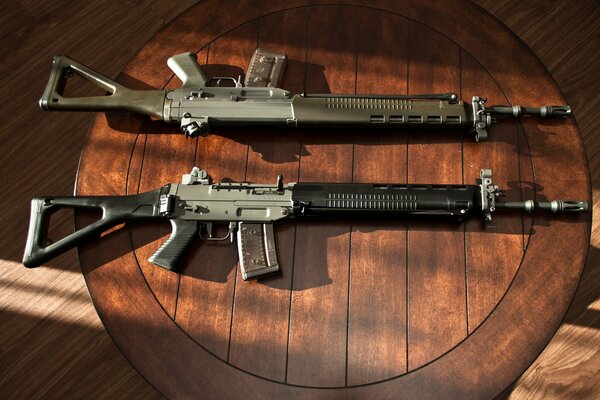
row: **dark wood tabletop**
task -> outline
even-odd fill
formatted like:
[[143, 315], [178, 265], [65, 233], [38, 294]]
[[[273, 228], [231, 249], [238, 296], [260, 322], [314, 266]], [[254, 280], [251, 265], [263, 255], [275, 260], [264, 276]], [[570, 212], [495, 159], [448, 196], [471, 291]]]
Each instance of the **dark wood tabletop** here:
[[[515, 380], [534, 360], [557, 329], [575, 292], [589, 243], [591, 216], [497, 215], [489, 226], [476, 219], [463, 224], [410, 221], [320, 221], [277, 225], [276, 238], [282, 270], [278, 276], [245, 282], [240, 277], [235, 246], [216, 246], [200, 243], [191, 253], [180, 275], [155, 267], [145, 260], [168, 236], [169, 227], [151, 223], [128, 226], [80, 248], [80, 260], [94, 304], [108, 332], [124, 355], [151, 384], [169, 398], [266, 398], [435, 398], [494, 397]], [[165, 64], [168, 56], [193, 50], [209, 76], [236, 76], [244, 70], [256, 46], [288, 54], [289, 63], [281, 87], [297, 93], [389, 93], [410, 94], [454, 91], [467, 102], [474, 95], [486, 96], [490, 104], [506, 103], [528, 105], [566, 103], [558, 87], [531, 51], [498, 21], [466, 1], [431, 2], [343, 1], [335, 6], [300, 0], [283, 3], [249, 2], [216, 16], [217, 0], [201, 2], [166, 26], [139, 51], [117, 80], [135, 88], [175, 88], [181, 84]], [[590, 200], [590, 178], [580, 137], [574, 122], [506, 121], [492, 127], [489, 142], [475, 143], [468, 133], [341, 130], [214, 129], [210, 136], [187, 140], [176, 127], [138, 117], [109, 113], [96, 116], [79, 168], [77, 195], [128, 194], [152, 190], [167, 182], [176, 182], [195, 165], [208, 170], [214, 180], [272, 182], [279, 173], [288, 181], [431, 183], [474, 184], [481, 168], [492, 168], [496, 183], [507, 190], [508, 199], [576, 198]], [[80, 214], [77, 224], [86, 224], [88, 217]]]
[[[4, 51], [0, 79], [4, 94], [3, 119], [0, 127], [3, 155], [2, 171], [5, 184], [9, 183], [1, 198], [0, 285], [0, 392], [16, 399], [108, 398], [115, 399], [160, 399], [165, 398], [134, 369], [119, 350], [98, 317], [88, 293], [75, 249], [32, 271], [21, 264], [28, 225], [30, 198], [42, 195], [72, 195], [80, 155], [94, 113], [51, 113], [39, 110], [38, 101], [47, 81], [52, 55], [66, 54], [114, 79], [141, 47], [163, 27], [199, 0], [148, 0], [129, 2], [60, 0], [35, 2], [14, 2], [1, 16], [0, 37]], [[490, 18], [496, 18], [529, 46], [548, 68], [574, 112], [574, 117], [585, 146], [594, 185], [600, 183], [600, 125], [596, 112], [600, 106], [598, 64], [592, 55], [597, 53], [600, 8], [594, 0], [547, 2], [542, 0], [520, 1], [471, 0], [476, 5], [460, 4], [450, 11], [462, 17], [464, 8], [483, 7], [488, 17], [475, 20], [457, 17], [456, 23], [473, 25], [472, 31], [490, 29]], [[538, 358], [499, 398], [522, 399], [598, 398], [600, 391], [600, 319], [598, 309], [600, 281], [599, 222], [594, 222], [585, 268], [574, 299], [558, 330]], [[211, 19], [232, 11], [240, 2], [209, 3]], [[73, 220], [62, 214], [54, 227], [58, 237], [73, 232]], [[151, 239], [168, 234], [168, 227], [156, 226], [160, 231], [148, 232]], [[400, 15], [406, 1], [397, 1], [389, 7]], [[523, 86], [521, 104], [536, 104], [527, 97], [528, 86]], [[200, 31], [211, 26], [191, 23], [183, 29]], [[111, 122], [122, 136], [127, 129], [111, 116]], [[234, 75], [245, 68], [248, 61], [244, 59], [239, 67], [227, 70]], [[100, 182], [110, 176], [97, 169], [94, 178]], [[170, 54], [153, 62], [166, 69], [165, 60]], [[123, 116], [122, 122], [134, 122], [131, 116]], [[572, 239], [560, 234], [556, 242]], [[355, 243], [358, 232], [354, 229], [351, 240]], [[88, 88], [84, 87], [77, 93], [86, 95]], [[125, 74], [119, 80], [131, 84]], [[150, 87], [138, 79], [138, 87]], [[544, 188], [539, 187], [538, 197], [544, 195]], [[275, 182], [270, 173], [264, 180]], [[357, 269], [355, 259], [351, 258], [352, 268]], [[123, 319], [136, 315], [124, 312]], [[342, 390], [339, 397], [351, 397]], [[243, 17], [231, 26], [244, 22]], [[182, 51], [193, 50], [181, 45]], [[120, 236], [110, 238], [118, 243]], [[433, 13], [448, 11], [438, 8]], [[286, 175], [286, 182], [295, 179]]]

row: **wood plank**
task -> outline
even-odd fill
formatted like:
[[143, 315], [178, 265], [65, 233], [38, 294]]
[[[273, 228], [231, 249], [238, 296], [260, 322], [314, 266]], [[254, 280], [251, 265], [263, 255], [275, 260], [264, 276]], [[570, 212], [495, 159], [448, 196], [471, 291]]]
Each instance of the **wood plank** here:
[[[465, 242], [466, 260], [468, 327], [469, 332], [473, 331], [490, 313], [507, 290], [521, 262], [523, 255], [523, 222], [521, 213], [498, 212], [493, 214], [491, 223], [483, 223], [483, 216], [476, 216], [465, 224]], [[521, 201], [519, 159], [521, 150], [517, 134], [517, 122], [512, 119], [503, 119], [489, 129], [489, 139], [484, 143], [473, 142], [472, 135], [465, 135], [463, 154], [464, 164], [464, 184], [475, 184], [482, 168], [493, 169], [493, 182], [507, 192], [503, 201]], [[475, 95], [488, 98], [487, 106], [510, 103], [485, 69], [467, 53], [461, 50], [462, 97], [464, 101], [469, 101]]]
[[[365, 384], [399, 375], [406, 372], [406, 221], [372, 221], [358, 220], [352, 222], [351, 243], [351, 258], [348, 341], [347, 385]], [[405, 18], [368, 9], [360, 13], [359, 34], [360, 40], [357, 63], [357, 93], [367, 93], [406, 94], [408, 57], [408, 22]], [[407, 152], [406, 133], [395, 129], [376, 130], [357, 134], [354, 155], [353, 182], [406, 183]], [[385, 40], [391, 37], [395, 40]]]
[[[409, 222], [408, 235], [408, 357], [408, 371], [413, 370], [444, 353], [466, 336], [466, 301], [464, 264], [465, 260], [463, 227], [460, 223], [439, 221], [429, 222]], [[447, 39], [423, 25], [411, 22], [409, 26], [410, 43], [408, 85], [410, 94], [460, 92], [459, 48]], [[408, 183], [462, 183], [462, 152], [459, 134], [452, 132], [423, 131], [410, 134], [408, 142]]]
[[[246, 371], [281, 382], [285, 381], [291, 292], [291, 280], [293, 273], [294, 242], [296, 230], [295, 223], [284, 223], [275, 225], [275, 237], [281, 272], [276, 276], [244, 282], [239, 271], [236, 282], [235, 300], [231, 339], [229, 362]], [[303, 90], [304, 80], [308, 9], [301, 8], [261, 17], [258, 47], [287, 54], [288, 62], [283, 80], [279, 86], [294, 93], [299, 93]], [[262, 183], [274, 183], [280, 173], [286, 181], [297, 181], [299, 172], [300, 137], [297, 131], [276, 129], [251, 129], [249, 136], [250, 148], [246, 179], [251, 182]]]
[[[178, 305], [176, 321], [181, 328], [212, 353], [224, 360], [228, 359], [237, 264], [237, 253], [235, 247], [227, 242], [217, 244], [202, 242], [192, 250], [180, 279]], [[214, 182], [228, 181], [245, 181], [248, 149], [248, 134], [244, 127], [237, 129], [219, 130], [215, 129], [213, 133], [199, 139], [198, 144], [196, 165], [208, 171]], [[254, 20], [235, 29], [211, 43], [208, 52], [207, 76], [230, 76], [241, 70], [245, 69], [255, 48], [258, 31], [258, 21]]]
[[[344, 386], [346, 382], [346, 347], [350, 230], [346, 222], [331, 221], [323, 222], [298, 223], [296, 236], [287, 375], [287, 383], [316, 386]], [[355, 86], [355, 46], [357, 9], [348, 7], [315, 7], [310, 10], [307, 62], [306, 93], [352, 93]], [[300, 163], [299, 181], [326, 181], [349, 182], [352, 178], [352, 159], [353, 147], [344, 131], [313, 129], [302, 133], [304, 149]], [[336, 25], [339, 29], [331, 30], [331, 25]], [[345, 20], [345, 25], [336, 23]], [[325, 74], [325, 82], [320, 74]]]

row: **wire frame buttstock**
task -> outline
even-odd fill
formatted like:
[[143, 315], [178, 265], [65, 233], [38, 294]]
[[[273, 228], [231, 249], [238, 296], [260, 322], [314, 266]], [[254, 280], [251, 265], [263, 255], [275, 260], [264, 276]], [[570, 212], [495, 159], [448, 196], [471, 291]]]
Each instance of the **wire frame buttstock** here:
[[[76, 246], [99, 236], [109, 229], [121, 223], [146, 218], [163, 218], [155, 214], [155, 209], [161, 189], [155, 191], [129, 196], [106, 196], [56, 197], [34, 198], [31, 203], [31, 209], [29, 229], [22, 263], [29, 268], [38, 267], [57, 256]], [[102, 209], [102, 218], [51, 244], [46, 243], [45, 229], [50, 221], [50, 214], [59, 209]]]
[[[163, 119], [163, 110], [165, 94], [164, 90], [135, 90], [127, 88], [66, 56], [56, 56], [53, 60], [53, 64], [48, 82], [39, 103], [41, 109], [53, 111], [125, 111], [137, 113]], [[63, 94], [67, 80], [74, 75], [79, 76], [104, 90], [108, 93], [106, 96], [66, 97]]]

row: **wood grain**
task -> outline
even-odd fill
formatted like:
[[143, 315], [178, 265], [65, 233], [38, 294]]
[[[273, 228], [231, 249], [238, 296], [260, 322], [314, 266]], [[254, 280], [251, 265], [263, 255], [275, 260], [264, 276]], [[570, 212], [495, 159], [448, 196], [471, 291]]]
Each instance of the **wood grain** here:
[[[2, 217], [1, 273], [4, 286], [0, 316], [2, 331], [0, 392], [8, 394], [13, 398], [65, 398], [69, 397], [94, 398], [163, 398], [131, 366], [117, 349], [101, 325], [86, 291], [75, 250], [61, 256], [44, 268], [32, 271], [21, 266], [22, 248], [27, 232], [26, 222], [29, 214], [29, 199], [40, 194], [71, 195], [80, 155], [93, 114], [44, 113], [39, 110], [37, 101], [46, 83], [52, 57], [57, 54], [67, 54], [94, 67], [113, 78], [124, 68], [138, 49], [159, 29], [195, 2], [185, 1], [173, 5], [165, 1], [154, 2], [154, 7], [148, 7], [148, 3], [122, 4], [57, 1], [33, 4], [24, 2], [15, 3], [3, 13], [0, 38], [5, 55], [1, 64], [3, 88], [10, 94], [11, 101], [4, 108], [5, 121], [0, 128], [3, 149], [2, 176], [4, 183], [12, 176], [22, 182], [1, 199]], [[72, 230], [72, 221], [63, 221], [59, 230], [64, 234]], [[99, 173], [96, 178], [103, 181], [104, 175]]]
[[[16, 308], [20, 314], [2, 313], [3, 325], [14, 327], [4, 331], [14, 336], [10, 344], [20, 352], [4, 352], [2, 357], [8, 357], [12, 360], [24, 360], [21, 354], [43, 354], [53, 368], [43, 368], [47, 364], [36, 362], [27, 364], [27, 369], [18, 368], [24, 361], [14, 363], [10, 382], [4, 379], [2, 385], [15, 395], [30, 398], [46, 392], [46, 397], [59, 396], [63, 393], [69, 397], [76, 393], [83, 393], [83, 397], [99, 397], [103, 396], [131, 398], [137, 395], [140, 387], [148, 387], [131, 369], [115, 351], [104, 333], [97, 328], [81, 331], [77, 322], [77, 329], [64, 330], [68, 323], [58, 323], [60, 315], [68, 315], [68, 308], [59, 309], [54, 314], [46, 315], [43, 319], [24, 317], [23, 313], [34, 315], [32, 305], [22, 304]], [[587, 145], [595, 140], [585, 132], [595, 132], [593, 114], [584, 110], [592, 110], [597, 98], [593, 93], [597, 93], [597, 83], [582, 84], [594, 73], [580, 73], [595, 68], [589, 64], [588, 58], [576, 54], [585, 54], [594, 41], [577, 40], [577, 35], [588, 35], [598, 26], [591, 23], [598, 8], [586, 11], [586, 2], [581, 2], [567, 7], [559, 3], [551, 11], [535, 2], [528, 11], [526, 5], [508, 3], [487, 5], [507, 21], [516, 21], [512, 29], [519, 30], [536, 46], [547, 49], [540, 52], [535, 49], [548, 66], [554, 66], [551, 70], [565, 92], [570, 103], [575, 106], [578, 123]], [[584, 279], [581, 289], [583, 300], [574, 302], [576, 317], [567, 317], [568, 326], [560, 331], [558, 336], [562, 335], [560, 343], [547, 349], [553, 351], [551, 358], [552, 367], [544, 367], [544, 355], [525, 378], [534, 380], [534, 385], [521, 383], [515, 390], [515, 398], [556, 395], [562, 393], [565, 398], [566, 393], [593, 396], [598, 387], [593, 385], [598, 363], [594, 364], [594, 351], [585, 349], [594, 349], [594, 332], [594, 303], [597, 291], [592, 284], [585, 285], [587, 279], [597, 283], [596, 268], [591, 268]], [[43, 115], [39, 113], [36, 121], [44, 120], [44, 124], [35, 126], [44, 127], [43, 135], [40, 128], [31, 130], [32, 125], [29, 118], [27, 127], [18, 125], [25, 119], [14, 119], [12, 124], [2, 128], [8, 154], [6, 172], [12, 174], [16, 167], [22, 171], [24, 162], [37, 158], [31, 151], [44, 152], [44, 169], [30, 172], [23, 181], [29, 182], [15, 192], [15, 199], [40, 194], [40, 188], [47, 187], [47, 193], [57, 193], [57, 188], [62, 187], [63, 193], [68, 193], [72, 175], [66, 171], [73, 171], [77, 155], [64, 150], [81, 147], [82, 135], [63, 136], [65, 131], [82, 132], [81, 121], [86, 119], [86, 115], [69, 116], [62, 114]], [[69, 29], [71, 40], [77, 43], [82, 40], [97, 40], [97, 46], [91, 46], [89, 51], [78, 56], [73, 51], [68, 51], [68, 37], [59, 44], [45, 44], [41, 53], [40, 40], [28, 42], [21, 52], [36, 49], [32, 54], [45, 54], [45, 59], [30, 64], [28, 71], [33, 71], [36, 78], [31, 81], [31, 93], [23, 95], [32, 99], [30, 107], [25, 107], [21, 112], [28, 110], [37, 113], [34, 102], [47, 76], [47, 61], [53, 53], [66, 52], [91, 65], [110, 76], [115, 76], [132, 54], [119, 54], [116, 58], [110, 45], [102, 44], [107, 35], [80, 35], [81, 29], [102, 29], [103, 33], [116, 32], [120, 29], [138, 29], [138, 35], [128, 35], [126, 49], [131, 45], [131, 36], [139, 40], [138, 47], [152, 34], [152, 26], [158, 27], [164, 22], [155, 15], [166, 15], [160, 4], [154, 4], [152, 13], [131, 11], [137, 18], [124, 24], [112, 24], [109, 29], [101, 24]], [[20, 287], [32, 288], [36, 279], [40, 278], [43, 285], [36, 295], [43, 299], [51, 292], [48, 288], [51, 283], [57, 288], [64, 288], [67, 282], [82, 288], [80, 279], [65, 279], [63, 271], [54, 269], [21, 272], [19, 267], [8, 262], [8, 279], [10, 287], [19, 289], [18, 282], [27, 282]], [[54, 21], [51, 19], [39, 19], [40, 13], [20, 5], [20, 13], [7, 17], [5, 27], [19, 27], [13, 31], [18, 38], [30, 37], [50, 25], [39, 24], [28, 32], [25, 28], [30, 21]], [[100, 11], [90, 6], [79, 8], [79, 12], [86, 17], [79, 20], [90, 21], [94, 18], [103, 18], [105, 10]], [[557, 368], [569, 357], [576, 357], [573, 362], [582, 366], [575, 375], [563, 368]], [[13, 237], [18, 231], [24, 238], [24, 229], [18, 224], [8, 222], [2, 226], [10, 233], [4, 237]], [[3, 248], [4, 258], [19, 260], [21, 248]], [[553, 28], [569, 33], [554, 40], [542, 40], [544, 32], [551, 33]], [[50, 15], [54, 12], [63, 14], [75, 12], [75, 7], [61, 7], [59, 3], [55, 9], [44, 10]], [[82, 343], [80, 347], [72, 346], [60, 352], [44, 353], [51, 349], [56, 349], [65, 343]], [[40, 346], [38, 340], [42, 336], [58, 338], [68, 336], [69, 340], [54, 339]], [[164, 70], [164, 56], [153, 54], [160, 62], [147, 61], [149, 66], [159, 65]], [[68, 255], [52, 262], [53, 266], [63, 266], [70, 261]], [[593, 251], [588, 258], [588, 265], [597, 266], [597, 256]], [[26, 219], [27, 210], [25, 205], [10, 215], [21, 215]], [[138, 395], [161, 397], [152, 389], [147, 389]], [[65, 360], [66, 364], [52, 363], [51, 353]], [[19, 336], [31, 331], [28, 327], [35, 326], [39, 334], [32, 336]], [[593, 156], [595, 151], [593, 146], [588, 149], [592, 165], [598, 162]], [[48, 271], [56, 271], [59, 275], [53, 280], [48, 281]], [[87, 303], [88, 320], [96, 320]], [[115, 376], [115, 381], [97, 378], [103, 375]], [[573, 352], [574, 344], [583, 344], [581, 351]], [[97, 346], [85, 345], [92, 337], [101, 339], [93, 339]], [[83, 383], [77, 385], [73, 382], [81, 382], [81, 371], [86, 371]], [[25, 136], [11, 134], [17, 131], [32, 133]], [[42, 369], [36, 374], [23, 374], [37, 368]], [[112, 178], [98, 175], [97, 180], [112, 180]], [[102, 358], [114, 360], [111, 362], [93, 362]], [[23, 146], [15, 146], [28, 140], [26, 153]], [[3, 297], [15, 306], [14, 297]], [[65, 299], [73, 298], [70, 293], [62, 293]], [[60, 300], [57, 304], [70, 304], [68, 300]], [[50, 379], [46, 371], [56, 371]], [[572, 341], [570, 334], [580, 338]], [[51, 136], [54, 128], [54, 140], [48, 140]], [[64, 22], [59, 25], [62, 31], [65, 27]], [[64, 225], [64, 232], [68, 231], [68, 224]], [[154, 25], [146, 25], [153, 19]], [[561, 73], [566, 85], [560, 80]], [[85, 47], [77, 46], [79, 52]], [[568, 91], [569, 84], [575, 88]], [[51, 160], [59, 160], [55, 165]], [[120, 42], [114, 39], [113, 45]], [[64, 364], [72, 367], [62, 368]], [[25, 153], [27, 157], [18, 157]], [[114, 188], [117, 192], [123, 188]], [[576, 381], [575, 385], [568, 384]], [[44, 313], [48, 311], [38, 309]]]
[[[408, 369], [413, 370], [437, 357], [461, 341], [467, 336], [466, 319], [466, 290], [464, 268], [465, 263], [463, 226], [454, 222], [420, 222], [409, 222], [407, 243], [408, 317]], [[409, 24], [410, 47], [409, 52], [410, 61], [408, 73], [408, 93], [460, 93], [460, 49], [452, 42], [422, 25], [413, 22]], [[452, 132], [426, 132], [411, 133], [408, 138], [407, 173], [409, 183], [462, 184], [462, 147], [459, 136]]]
[[[349, 301], [347, 380], [348, 385], [364, 384], [385, 379], [405, 373], [407, 369], [406, 310], [406, 223], [402, 221], [354, 221], [352, 228]], [[408, 57], [408, 22], [404, 18], [388, 14], [384, 16], [373, 10], [366, 10], [360, 14], [359, 27], [359, 47], [357, 51], [357, 93], [406, 93]], [[368, 134], [361, 132], [355, 136], [353, 182], [383, 182], [406, 183], [407, 169], [407, 133], [400, 131], [387, 131]], [[374, 164], [372, 160], [386, 160], [387, 162]], [[392, 60], [390, 63], [381, 63], [382, 59]], [[394, 37], [395, 41], [387, 41], [388, 37]], [[373, 346], [364, 346], [371, 342]]]
[[[474, 331], [490, 313], [504, 294], [515, 274], [524, 253], [524, 236], [529, 237], [529, 231], [524, 232], [524, 216], [517, 214], [499, 214], [494, 215], [493, 223], [486, 225], [476, 220], [468, 221], [465, 225], [465, 237], [467, 305], [467, 316], [468, 332]], [[493, 133], [484, 147], [467, 139], [463, 143], [463, 175], [465, 184], [470, 184], [479, 179], [480, 168], [490, 168], [494, 173], [494, 180], [498, 186], [507, 190], [505, 201], [522, 201], [523, 197], [520, 184], [528, 174], [524, 171], [521, 177], [521, 171], [531, 167], [530, 157], [526, 157], [520, 165], [521, 146], [526, 147], [526, 142], [518, 137], [518, 122], [508, 120], [495, 125]], [[461, 90], [466, 99], [484, 92], [489, 104], [505, 104], [509, 102], [497, 85], [477, 61], [468, 54], [461, 52]], [[511, 156], [502, 157], [503, 153]], [[531, 192], [524, 195], [531, 196]]]
[[[346, 352], [349, 262], [350, 246], [350, 228], [347, 222], [329, 222], [325, 224], [312, 222], [297, 225], [296, 237], [290, 331], [286, 382], [312, 386], [344, 386], [346, 382]], [[310, 11], [306, 58], [307, 68], [305, 83], [306, 93], [354, 93], [355, 76], [355, 53], [358, 11], [354, 8], [342, 8], [320, 7]], [[347, 182], [352, 179], [353, 146], [346, 136], [347, 132], [335, 132], [333, 139], [324, 129], [303, 132], [302, 143], [309, 157], [304, 156], [300, 161], [299, 181], [310, 182], [328, 181]], [[340, 19], [348, 22], [333, 31], [326, 28]], [[319, 77], [319, 73], [324, 73], [328, 88]], [[317, 69], [318, 65], [328, 65], [324, 71]], [[329, 50], [330, 45], [340, 51]]]
[[[544, 332], [551, 332], [557, 324], [557, 316], [564, 312], [577, 275], [577, 268], [559, 271], [540, 264], [541, 259], [533, 258], [534, 267], [520, 269], [510, 290], [482, 327], [457, 348], [450, 351], [466, 334], [466, 266], [464, 232], [457, 232], [455, 224], [443, 230], [441, 224], [409, 223], [408, 259], [416, 265], [416, 296], [411, 297], [410, 270], [408, 274], [408, 366], [410, 371], [411, 355], [416, 368], [429, 364], [408, 375], [375, 386], [369, 393], [380, 397], [400, 388], [408, 394], [422, 386], [422, 382], [436, 376], [436, 384], [427, 388], [427, 397], [458, 397], [475, 393], [488, 396], [495, 393], [518, 374], [543, 342]], [[344, 245], [344, 223], [335, 223], [337, 230], [321, 224], [319, 231], [307, 223], [307, 231], [300, 234], [294, 254], [294, 266], [307, 261], [309, 267], [299, 269], [292, 284], [292, 305], [290, 313], [288, 354], [285, 377], [288, 383], [313, 387], [343, 386], [348, 383], [348, 353], [349, 283], [341, 266], [350, 264], [352, 251], [351, 230]], [[133, 342], [126, 336], [114, 336], [122, 348], [164, 393], [193, 393], [200, 381], [188, 382], [190, 378], [210, 371], [222, 380], [204, 381], [204, 391], [218, 397], [223, 396], [222, 383], [231, 381], [239, 384], [227, 388], [232, 394], [249, 387], [259, 392], [270, 391], [313, 397], [312, 391], [274, 385], [213, 364], [215, 360], [205, 354], [205, 350], [226, 361], [224, 350], [230, 340], [232, 323], [224, 323], [234, 317], [235, 289], [232, 301], [221, 295], [208, 296], [217, 307], [202, 307], [200, 303], [189, 301], [183, 321], [191, 321], [186, 330], [196, 321], [222, 321], [218, 324], [189, 332], [194, 342], [182, 337], [162, 315], [152, 315], [150, 304], [129, 310], [139, 320], [153, 320], [154, 328], [179, 343], [179, 347], [167, 354], [148, 354], [143, 350], [154, 343], [153, 331], [137, 332]], [[353, 30], [341, 31], [342, 36], [332, 41], [337, 46], [335, 58], [330, 42], [321, 40], [323, 32], [340, 16], [346, 21], [358, 20], [357, 7], [339, 6], [311, 7], [306, 53], [306, 88], [319, 87], [325, 92], [347, 82], [353, 74], [356, 91], [357, 38]], [[409, 40], [408, 88], [412, 74], [415, 86], [423, 91], [450, 91], [461, 78], [461, 54], [458, 46], [438, 32], [446, 29], [473, 53], [480, 51], [480, 42], [468, 42], [474, 33], [465, 28], [455, 32], [447, 20], [428, 19], [437, 32], [415, 22], [416, 41]], [[81, 252], [84, 271], [94, 278], [89, 280], [90, 290], [99, 301], [98, 309], [110, 331], [122, 332], [131, 326], [120, 317], [123, 296], [132, 293], [140, 294], [147, 282], [137, 279], [121, 249], [116, 258], [101, 267], [93, 252]], [[414, 133], [411, 137], [416, 143], [412, 159], [409, 139], [407, 164], [409, 175], [412, 167], [417, 177], [436, 162], [447, 167], [441, 174], [452, 175], [452, 166], [462, 173], [462, 144], [457, 153], [456, 139], [444, 140], [444, 134], [428, 135]], [[355, 133], [337, 130], [335, 139], [318, 131], [303, 134], [303, 140], [320, 133], [303, 157], [311, 175], [343, 175], [346, 143], [355, 141]], [[523, 55], [516, 64], [507, 63], [504, 56], [501, 70], [484, 51], [479, 57], [487, 71], [493, 71], [499, 84], [509, 96], [519, 100], [519, 77], [537, 69], [533, 83], [538, 84], [537, 101], [546, 93], [551, 101], [557, 96], [534, 58]], [[536, 174], [538, 181], [548, 181], [550, 171], [553, 180], [583, 166], [574, 161], [569, 167], [559, 158], [560, 168], [539, 155], [541, 127], [529, 120], [523, 124], [527, 142], [538, 142], [531, 154], [539, 168]], [[252, 26], [256, 26], [258, 13], [278, 10], [270, 8], [253, 11], [248, 22], [218, 37], [210, 48], [244, 48], [255, 41]], [[473, 356], [489, 346], [488, 336], [499, 342], [521, 343], [507, 350], [503, 345], [492, 346], [487, 352], [502, 352], [502, 361], [479, 370], [476, 376], [471, 375]], [[529, 275], [537, 273], [554, 274], [554, 299], [540, 298], [526, 299], [531, 292]], [[231, 152], [223, 157], [222, 147], [214, 146], [209, 157], [219, 159], [228, 166], [247, 169], [249, 151]], [[529, 329], [537, 329], [538, 335], [526, 335], [514, 324], [515, 316], [536, 309], [546, 309], [550, 318], [530, 320]], [[213, 65], [232, 65], [222, 69], [230, 74], [241, 67], [240, 57], [212, 51]], [[498, 30], [492, 40], [511, 54], [518, 54], [520, 44]], [[573, 141], [573, 124], [566, 120], [562, 137], [552, 137], [556, 150]], [[90, 164], [99, 165], [105, 149], [94, 152], [96, 132], [92, 130], [86, 158]], [[564, 229], [573, 235], [573, 246], [581, 242], [585, 219]], [[551, 237], [552, 229], [540, 229], [531, 245], [532, 253]], [[129, 285], [137, 285], [136, 290], [116, 295], [114, 291], [123, 289], [115, 280], [119, 274], [127, 274]], [[319, 280], [319, 270], [310, 270], [324, 260], [333, 267], [330, 280]], [[405, 11], [413, 18], [429, 14], [428, 5], [413, 5]], [[228, 137], [243, 145], [248, 136], [224, 131], [216, 142]], [[179, 381], [177, 385], [158, 371], [162, 368], [174, 371]], [[179, 36], [179, 24], [172, 24], [162, 34]], [[448, 369], [461, 378], [465, 385], [454, 387]], [[513, 152], [496, 154], [499, 159], [518, 159]], [[178, 362], [158, 365], [157, 360], [166, 356]], [[132, 75], [146, 74], [147, 70], [130, 67]], [[213, 258], [211, 269], [216, 272], [221, 258]], [[424, 148], [428, 141], [439, 145], [430, 151]], [[322, 68], [310, 57], [319, 54]], [[320, 69], [324, 72], [325, 80], [317, 80]], [[327, 253], [320, 253], [323, 243], [327, 243]], [[88, 175], [79, 177], [83, 188]], [[335, 83], [326, 89], [323, 85], [327, 80]], [[424, 151], [420, 158], [414, 156], [418, 150]], [[586, 187], [585, 181], [579, 181], [577, 187]], [[307, 295], [300, 297], [297, 292], [305, 290]], [[206, 342], [219, 347], [208, 347], [201, 342]], [[156, 42], [150, 42], [147, 47], [154, 48]], [[436, 149], [445, 146], [445, 153]], [[302, 298], [295, 306], [294, 299]], [[357, 393], [366, 389], [353, 389]]]
[[[278, 381], [286, 381], [291, 293], [294, 263], [294, 240], [296, 233], [295, 224], [287, 224], [276, 229], [275, 237], [283, 279], [275, 280], [268, 278], [252, 281], [244, 282], [239, 271], [236, 282], [236, 294], [231, 332], [230, 363], [244, 370]], [[282, 86], [296, 92], [303, 90], [305, 65], [303, 61], [305, 56], [308, 15], [307, 9], [293, 9], [280, 14], [269, 15], [261, 18], [257, 45], [269, 49], [276, 48], [286, 53], [292, 61], [287, 67]], [[288, 181], [297, 181], [299, 172], [300, 145], [300, 135], [296, 132], [280, 132], [274, 135], [264, 135], [259, 129], [250, 132], [249, 144], [251, 149], [247, 165], [247, 181], [259, 183], [273, 182], [280, 173]]]

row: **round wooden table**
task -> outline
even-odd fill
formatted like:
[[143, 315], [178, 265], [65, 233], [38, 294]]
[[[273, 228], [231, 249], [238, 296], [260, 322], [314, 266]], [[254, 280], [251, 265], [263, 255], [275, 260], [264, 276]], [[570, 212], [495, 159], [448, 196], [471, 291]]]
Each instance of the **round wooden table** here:
[[[475, 219], [466, 223], [347, 220], [285, 223], [275, 227], [282, 274], [256, 281], [242, 281], [234, 245], [197, 244], [179, 275], [146, 262], [170, 232], [169, 224], [141, 223], [111, 232], [94, 243], [80, 247], [80, 261], [93, 300], [104, 325], [124, 355], [146, 379], [168, 398], [322, 398], [493, 398], [518, 377], [540, 353], [558, 327], [575, 292], [589, 244], [591, 215], [548, 216], [496, 213], [491, 225]], [[318, 1], [244, 2], [225, 8], [216, 0], [200, 2], [169, 24], [138, 52], [118, 81], [135, 88], [176, 88], [181, 84], [165, 64], [168, 56], [194, 50], [209, 76], [235, 76], [244, 71], [256, 46], [287, 54], [289, 62], [281, 87], [296, 93], [425, 93], [456, 92], [467, 102], [474, 95], [488, 97], [488, 104], [564, 104], [564, 98], [543, 65], [518, 38], [491, 16], [467, 1], [378, 1], [342, 0], [331, 6]], [[99, 114], [91, 128], [80, 166], [77, 185], [78, 195], [129, 194], [151, 190], [169, 182], [177, 182], [196, 165], [209, 171], [215, 181], [274, 182], [279, 173], [288, 181], [451, 183], [474, 184], [481, 168], [492, 168], [496, 183], [507, 190], [508, 199], [545, 198], [590, 199], [590, 180], [584, 151], [574, 120], [543, 122], [528, 120], [503, 122], [492, 127], [488, 142], [475, 143], [468, 133], [385, 130], [339, 130], [215, 129], [210, 136], [187, 140], [175, 126], [133, 115]], [[87, 224], [89, 216], [77, 215], [77, 225]]]

